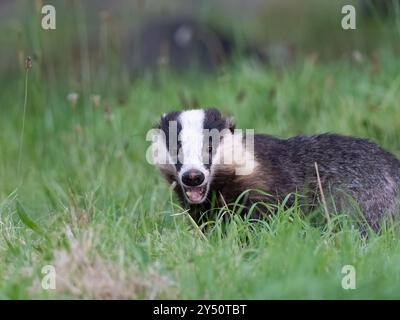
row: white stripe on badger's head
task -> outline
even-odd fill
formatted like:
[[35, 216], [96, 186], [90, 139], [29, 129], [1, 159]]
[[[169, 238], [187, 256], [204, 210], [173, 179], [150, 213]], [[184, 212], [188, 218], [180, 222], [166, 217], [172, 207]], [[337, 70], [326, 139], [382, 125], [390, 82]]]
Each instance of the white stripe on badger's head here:
[[182, 166], [179, 172], [179, 176], [181, 177], [183, 173], [189, 170], [194, 169], [200, 170], [207, 177], [209, 171], [204, 168], [202, 153], [203, 155], [204, 129], [205, 111], [200, 109], [201, 110], [190, 110], [182, 112], [179, 117], [178, 120], [181, 126], [179, 137], [181, 144], [181, 151]]
[[[179, 184], [188, 202], [194, 204], [199, 204], [206, 200], [213, 179], [212, 175], [213, 171], [213, 158], [218, 154], [218, 150], [223, 134], [223, 130], [228, 130], [231, 136], [234, 129], [233, 123], [222, 116], [220, 112], [215, 108], [205, 109], [190, 110], [179, 112], [172, 112], [162, 115], [159, 128], [165, 136], [163, 142], [162, 155], [168, 152], [167, 160], [170, 160], [167, 166], [160, 167], [164, 174], [171, 180]], [[175, 156], [178, 150], [178, 157]], [[175, 165], [172, 165], [172, 160]]]

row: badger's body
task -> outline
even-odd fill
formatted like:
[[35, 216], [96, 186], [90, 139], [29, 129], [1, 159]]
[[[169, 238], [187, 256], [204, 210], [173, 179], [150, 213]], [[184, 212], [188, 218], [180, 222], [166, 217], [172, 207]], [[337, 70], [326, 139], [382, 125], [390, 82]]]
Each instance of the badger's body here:
[[[231, 138], [238, 136], [230, 121], [222, 117], [217, 109], [207, 109], [171, 113], [163, 115], [160, 125], [161, 133], [165, 134], [164, 139], [158, 139], [156, 144], [160, 151], [168, 154], [168, 163], [156, 163], [171, 184], [176, 184], [175, 190], [182, 203], [190, 208], [192, 215], [197, 218], [210, 208], [212, 200], [221, 206], [232, 203], [246, 190], [250, 190], [244, 198], [246, 208], [259, 201], [270, 204], [281, 203], [285, 198], [290, 206], [295, 198], [294, 194], [299, 194], [302, 203], [307, 211], [320, 204], [321, 196], [321, 186], [330, 210], [340, 212], [360, 209], [365, 219], [376, 230], [382, 217], [399, 214], [400, 162], [395, 157], [368, 140], [332, 134], [324, 134], [312, 136], [299, 136], [288, 139], [280, 139], [266, 135], [254, 135], [254, 146], [249, 147], [247, 137]], [[177, 150], [182, 149], [181, 158], [174, 162], [171, 156], [171, 143], [174, 139], [167, 139], [171, 133], [169, 126], [170, 121], [176, 121], [176, 130], [178, 135]], [[217, 130], [221, 134], [216, 142], [211, 143], [202, 132], [204, 128]], [[238, 156], [232, 161], [225, 162], [221, 155], [227, 150]], [[257, 217], [270, 211], [263, 204], [253, 211]], [[211, 162], [203, 163], [204, 156], [208, 151]], [[244, 167], [251, 170], [237, 170]], [[317, 178], [317, 167], [320, 179]]]

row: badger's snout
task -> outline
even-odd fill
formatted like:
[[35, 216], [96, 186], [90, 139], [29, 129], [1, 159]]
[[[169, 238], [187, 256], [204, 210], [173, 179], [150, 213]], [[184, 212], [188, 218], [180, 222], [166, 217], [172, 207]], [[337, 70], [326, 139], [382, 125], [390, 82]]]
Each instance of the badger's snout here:
[[194, 187], [199, 186], [203, 183], [205, 179], [205, 175], [199, 170], [195, 169], [191, 169], [183, 173], [182, 178], [182, 182], [185, 186]]
[[202, 203], [206, 199], [209, 187], [209, 174], [198, 169], [192, 168], [180, 172], [180, 178], [181, 186], [188, 202], [194, 204]]

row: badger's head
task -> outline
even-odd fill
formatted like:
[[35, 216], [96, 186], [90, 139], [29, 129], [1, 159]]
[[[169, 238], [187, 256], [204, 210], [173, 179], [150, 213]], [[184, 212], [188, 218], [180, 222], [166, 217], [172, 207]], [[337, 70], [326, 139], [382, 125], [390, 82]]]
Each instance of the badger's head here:
[[234, 128], [232, 120], [223, 117], [217, 109], [198, 109], [179, 112], [174, 112], [163, 114], [159, 125], [160, 133], [156, 143], [158, 150], [158, 159], [156, 163], [167, 178], [172, 182], [176, 182], [180, 187], [184, 195], [184, 199], [191, 204], [202, 204], [207, 198], [213, 178], [213, 174], [216, 157], [219, 157], [221, 142], [228, 136], [232, 136]]

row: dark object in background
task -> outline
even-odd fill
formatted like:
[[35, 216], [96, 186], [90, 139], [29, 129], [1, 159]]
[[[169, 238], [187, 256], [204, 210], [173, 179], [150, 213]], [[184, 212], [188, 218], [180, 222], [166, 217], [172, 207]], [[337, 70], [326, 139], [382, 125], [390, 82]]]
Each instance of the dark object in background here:
[[400, 9], [400, 0], [360, 0], [360, 2], [363, 12], [368, 16], [380, 15], [383, 16], [388, 16], [392, 14], [395, 14], [396, 8], [396, 7]]
[[[168, 66], [177, 71], [198, 70], [209, 72], [215, 71], [218, 67], [227, 62], [233, 55], [237, 51], [241, 51], [234, 39], [225, 33], [197, 20], [193, 18], [171, 17], [146, 24], [135, 39], [130, 53], [134, 55], [133, 65], [135, 71], [150, 70], [154, 71], [163, 66]], [[243, 54], [247, 56], [254, 56], [259, 60], [266, 62], [266, 56], [256, 49], [258, 48], [247, 46], [243, 50]]]

